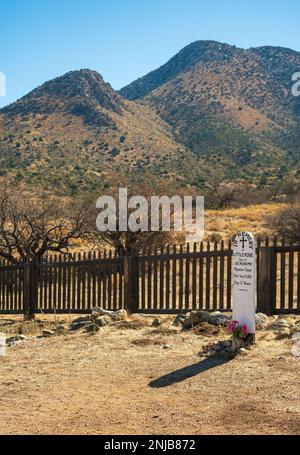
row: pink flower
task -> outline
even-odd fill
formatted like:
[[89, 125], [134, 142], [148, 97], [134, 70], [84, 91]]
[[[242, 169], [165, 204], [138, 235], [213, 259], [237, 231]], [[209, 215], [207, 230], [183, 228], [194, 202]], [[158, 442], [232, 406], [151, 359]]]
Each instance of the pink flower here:
[[248, 334], [248, 330], [246, 325], [243, 325], [242, 327], [242, 331], [244, 335], [247, 335]]
[[242, 325], [238, 322], [240, 321], [233, 320], [228, 326], [227, 329], [228, 333], [232, 334], [234, 337], [245, 338], [248, 334], [248, 329], [246, 325], [247, 324]]

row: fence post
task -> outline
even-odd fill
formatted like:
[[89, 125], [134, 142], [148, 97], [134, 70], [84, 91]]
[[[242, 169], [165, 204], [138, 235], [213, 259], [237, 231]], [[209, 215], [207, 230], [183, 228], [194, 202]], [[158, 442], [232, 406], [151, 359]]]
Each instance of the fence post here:
[[24, 263], [24, 291], [23, 289], [24, 296], [24, 319], [31, 320], [29, 319], [34, 319], [34, 314], [37, 307], [38, 293], [38, 265], [36, 261], [31, 263]]
[[274, 310], [276, 306], [275, 298], [276, 294], [276, 272], [275, 251], [274, 247], [270, 246], [260, 246], [258, 253], [259, 266], [258, 268], [259, 272], [258, 277], [258, 300], [257, 305], [258, 311], [263, 313], [269, 316], [274, 314]]
[[128, 313], [131, 314], [135, 313], [138, 309], [138, 294], [137, 290], [138, 276], [137, 257], [130, 254], [125, 254], [123, 258], [124, 262], [124, 291], [125, 297], [124, 306]]

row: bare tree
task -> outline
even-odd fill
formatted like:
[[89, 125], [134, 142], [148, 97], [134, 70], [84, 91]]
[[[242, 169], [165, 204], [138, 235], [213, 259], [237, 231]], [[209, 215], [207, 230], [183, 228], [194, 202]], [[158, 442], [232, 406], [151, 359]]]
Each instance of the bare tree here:
[[272, 216], [268, 217], [267, 222], [268, 225], [278, 236], [287, 238], [287, 239], [295, 241], [300, 240], [300, 204], [293, 204], [289, 206], [280, 210]]
[[[91, 219], [92, 223], [90, 230], [90, 243], [93, 243], [95, 246], [100, 244], [105, 246], [109, 246], [122, 254], [126, 253], [138, 253], [144, 250], [158, 248], [170, 241], [170, 232], [166, 232], [162, 230], [162, 224], [160, 219], [158, 231], [150, 231], [144, 232], [141, 230], [134, 232], [129, 231], [124, 232], [120, 230], [118, 213], [116, 213], [116, 231], [109, 231], [99, 232], [96, 227], [96, 220], [98, 212], [96, 209], [95, 214]], [[149, 184], [144, 182], [142, 186], [138, 185], [132, 186], [127, 197], [138, 194], [143, 195], [147, 200], [150, 208], [150, 198], [154, 191], [158, 194], [165, 194], [166, 189], [161, 186], [159, 188], [151, 189]], [[147, 224], [151, 227], [151, 214], [149, 209]], [[111, 194], [117, 202], [118, 199], [118, 195], [116, 191], [111, 193]], [[171, 210], [170, 212], [171, 218], [174, 214], [174, 207], [171, 206]], [[128, 216], [132, 212], [128, 209]], [[94, 205], [96, 202], [95, 198]]]
[[232, 205], [236, 201], [237, 193], [236, 188], [234, 184], [221, 184], [218, 180], [214, 180], [208, 190], [206, 190], [205, 195], [206, 206], [213, 209], [223, 209], [228, 207]]
[[[96, 246], [102, 245], [111, 247], [116, 250], [118, 254], [131, 253], [138, 253], [146, 250], [150, 248], [154, 249], [162, 246], [162, 245], [167, 243], [170, 238], [170, 233], [161, 230], [161, 222], [159, 227], [159, 231], [150, 231], [145, 232], [141, 230], [134, 232], [128, 230], [124, 232], [120, 230], [120, 226], [118, 214], [116, 214], [116, 230], [112, 231], [98, 231], [96, 225], [96, 216], [91, 217], [92, 224], [90, 228], [90, 232], [88, 235], [90, 243]], [[151, 216], [148, 212], [148, 226], [151, 226]]]
[[44, 191], [39, 195], [35, 195], [19, 190], [13, 191], [3, 186], [0, 190], [0, 257], [9, 261], [14, 262], [20, 259], [24, 261], [29, 261], [35, 259], [40, 261], [47, 252], [60, 252], [65, 253], [75, 240], [82, 238], [88, 234], [90, 213], [91, 207], [84, 201], [74, 204], [48, 194]]
[[90, 238], [94, 245], [107, 245], [111, 247], [121, 254], [128, 253], [138, 253], [146, 250], [150, 248], [154, 249], [160, 247], [168, 241], [169, 237], [169, 233], [160, 231], [158, 232], [130, 232], [132, 231], [122, 232], [118, 231], [112, 232], [113, 231], [100, 232], [95, 230], [94, 233], [90, 233]]

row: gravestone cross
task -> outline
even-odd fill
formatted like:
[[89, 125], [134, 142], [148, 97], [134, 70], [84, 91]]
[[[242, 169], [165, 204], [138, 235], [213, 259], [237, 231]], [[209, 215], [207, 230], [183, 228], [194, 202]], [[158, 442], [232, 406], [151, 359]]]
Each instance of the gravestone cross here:
[[245, 246], [246, 239], [245, 235], [243, 235], [241, 240], [239, 241], [242, 243], [242, 247], [244, 250]]
[[255, 308], [256, 286], [256, 243], [251, 233], [247, 232], [240, 232], [235, 237], [233, 241], [233, 320], [237, 320], [242, 325], [246, 324], [248, 329], [249, 334], [255, 334]]

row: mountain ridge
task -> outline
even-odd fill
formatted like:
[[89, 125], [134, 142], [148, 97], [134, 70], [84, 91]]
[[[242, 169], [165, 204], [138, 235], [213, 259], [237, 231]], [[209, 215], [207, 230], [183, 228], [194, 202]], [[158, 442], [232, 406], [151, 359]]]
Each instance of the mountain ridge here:
[[[177, 141], [182, 143], [196, 154], [208, 157], [216, 153], [219, 160], [224, 160], [224, 155], [231, 155], [233, 171], [239, 173], [236, 164], [246, 165], [248, 178], [254, 171], [259, 158], [269, 175], [276, 177], [278, 167], [292, 168], [299, 165], [300, 151], [300, 99], [292, 96], [292, 74], [300, 68], [300, 53], [283, 47], [263, 46], [257, 48], [243, 49], [217, 42], [197, 41], [187, 46], [163, 66], [123, 88], [119, 93], [153, 109], [171, 126]], [[225, 170], [225, 179], [230, 175]]]
[[20, 113], [24, 115], [32, 113], [37, 114], [50, 114], [62, 112], [73, 114], [79, 116], [83, 116], [88, 123], [92, 123], [98, 119], [101, 123], [101, 119], [105, 125], [105, 118], [101, 118], [99, 107], [120, 113], [124, 104], [121, 97], [113, 90], [109, 84], [105, 82], [100, 74], [95, 71], [86, 69], [72, 71], [46, 82], [37, 88], [33, 90], [19, 100], [0, 110], [3, 113], [9, 116]]
[[[189, 44], [179, 51], [164, 64], [158, 68], [141, 77], [120, 89], [119, 93], [126, 98], [135, 99], [145, 96], [146, 92], [139, 93], [139, 89], [134, 86], [136, 85], [140, 86], [140, 84], [154, 77], [160, 72], [165, 70], [170, 66], [174, 66], [178, 65], [177, 70], [177, 74], [185, 71], [189, 68], [188, 61], [192, 57], [191, 65], [195, 65], [204, 58], [218, 55], [218, 59], [225, 60], [228, 56], [232, 55], [233, 51], [242, 52], [251, 52], [258, 53], [268, 51], [277, 51], [290, 53], [291, 55], [300, 57], [300, 52], [287, 48], [279, 46], [270, 46], [270, 45], [246, 48], [242, 48], [229, 44], [211, 40], [198, 40]], [[224, 52], [229, 52], [223, 55], [215, 51], [218, 50]], [[164, 83], [168, 81], [165, 79]]]

